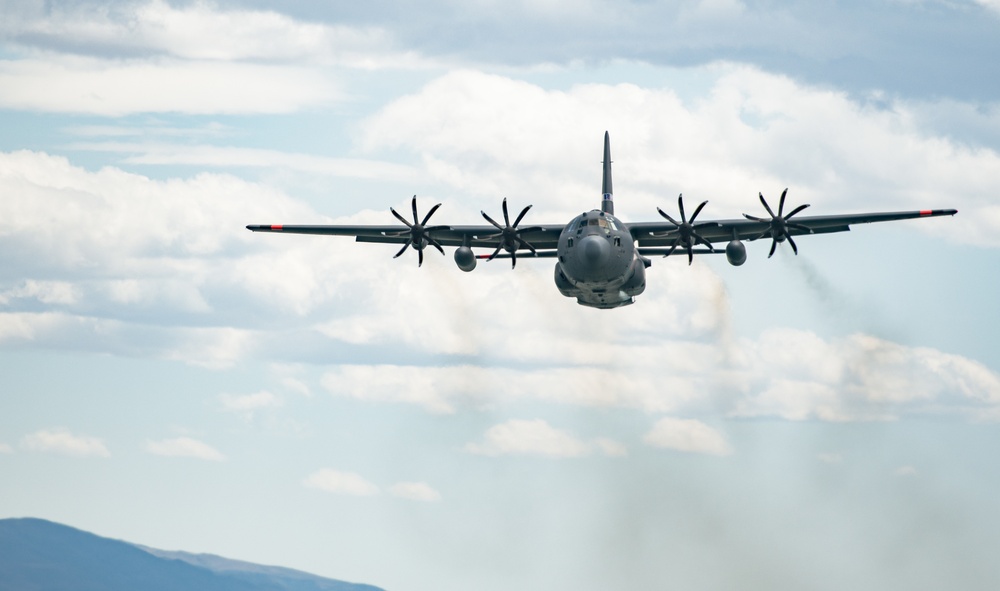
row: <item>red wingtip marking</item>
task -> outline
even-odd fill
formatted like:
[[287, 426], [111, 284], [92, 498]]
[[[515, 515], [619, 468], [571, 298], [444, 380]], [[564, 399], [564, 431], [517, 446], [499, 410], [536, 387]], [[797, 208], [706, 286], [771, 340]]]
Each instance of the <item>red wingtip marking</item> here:
[[279, 231], [283, 230], [283, 225], [271, 225], [270, 228], [274, 231]]
[[928, 216], [933, 214], [933, 211], [931, 210], [921, 210], [920, 213], [921, 216]]

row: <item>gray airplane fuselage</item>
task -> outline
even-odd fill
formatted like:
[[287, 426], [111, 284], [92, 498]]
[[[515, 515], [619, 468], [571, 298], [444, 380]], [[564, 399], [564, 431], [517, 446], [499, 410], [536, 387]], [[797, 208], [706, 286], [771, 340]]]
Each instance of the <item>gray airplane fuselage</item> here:
[[592, 210], [574, 218], [561, 233], [558, 242], [558, 261], [555, 268], [555, 283], [562, 294], [568, 297], [575, 297], [581, 305], [599, 308], [613, 308], [633, 303], [633, 297], [642, 293], [645, 287], [645, 266], [642, 258], [637, 255], [632, 236], [627, 227], [610, 213], [600, 210]]
[[637, 252], [632, 235], [626, 225], [614, 217], [614, 208], [609, 134], [605, 132], [601, 209], [586, 212], [575, 218], [563, 229], [559, 237], [557, 251], [558, 261], [555, 268], [555, 282], [562, 295], [576, 298], [581, 305], [605, 309], [614, 308], [633, 303], [633, 297], [642, 293], [645, 288], [645, 275], [646, 261]]

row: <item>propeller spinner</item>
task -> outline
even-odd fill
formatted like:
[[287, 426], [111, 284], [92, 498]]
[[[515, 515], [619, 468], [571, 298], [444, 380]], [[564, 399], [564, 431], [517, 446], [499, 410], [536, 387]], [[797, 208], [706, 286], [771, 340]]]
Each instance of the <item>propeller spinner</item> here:
[[761, 193], [759, 193], [759, 199], [770, 216], [771, 220], [743, 214], [745, 218], [752, 221], [769, 223], [771, 227], [750, 240], [756, 240], [771, 235], [772, 243], [768, 258], [774, 255], [778, 243], [787, 240], [793, 249], [794, 255], [798, 253], [796, 244], [792, 238], [789, 230], [796, 230], [806, 233], [813, 233], [809, 227], [788, 221], [792, 217], [808, 207], [809, 203], [798, 206], [787, 215], [783, 215], [783, 209], [788, 188], [781, 193], [777, 216], [772, 210]]
[[516, 251], [520, 248], [526, 248], [536, 255], [536, 248], [521, 237], [522, 233], [537, 231], [542, 228], [536, 227], [518, 228], [518, 225], [533, 205], [528, 205], [523, 209], [512, 224], [510, 223], [506, 198], [503, 198], [502, 207], [505, 225], [501, 226], [482, 210], [481, 212], [483, 217], [500, 231], [482, 238], [489, 240], [499, 238], [496, 250], [486, 260], [492, 260], [499, 254], [501, 249], [505, 250], [511, 254], [512, 270], [516, 265]]
[[680, 245], [686, 249], [689, 260], [689, 266], [693, 261], [693, 248], [696, 243], [702, 243], [714, 252], [714, 248], [710, 242], [697, 233], [697, 228], [714, 224], [714, 222], [695, 224], [695, 220], [708, 201], [705, 201], [698, 205], [690, 220], [686, 219], [682, 193], [678, 198], [678, 206], [682, 221], [677, 221], [661, 209], [656, 208], [660, 215], [675, 225], [677, 234], [669, 250], [663, 257], [670, 256]]
[[408, 229], [389, 235], [396, 236], [405, 236], [409, 235], [409, 239], [393, 258], [398, 258], [411, 246], [418, 252], [418, 267], [422, 266], [424, 249], [428, 244], [434, 247], [444, 255], [443, 247], [429, 234], [434, 231], [448, 228], [445, 226], [426, 226], [427, 222], [441, 205], [440, 203], [433, 206], [421, 221], [417, 214], [416, 195], [414, 195], [411, 203], [413, 218], [412, 224], [390, 206], [391, 213], [400, 221], [406, 225]]

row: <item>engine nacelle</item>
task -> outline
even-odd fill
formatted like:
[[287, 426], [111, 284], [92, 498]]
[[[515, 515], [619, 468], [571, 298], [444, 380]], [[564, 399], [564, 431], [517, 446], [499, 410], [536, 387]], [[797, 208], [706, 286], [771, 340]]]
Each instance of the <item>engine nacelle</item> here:
[[620, 288], [622, 292], [629, 296], [633, 297], [642, 294], [645, 288], [645, 269], [644, 258], [640, 256], [633, 260], [631, 267], [631, 276]]
[[465, 272], [470, 272], [476, 268], [477, 260], [472, 249], [468, 246], [462, 246], [457, 248], [454, 255], [454, 259], [458, 267]]
[[734, 239], [726, 246], [726, 256], [729, 263], [734, 266], [739, 266], [745, 263], [747, 256], [745, 245], [738, 239]]

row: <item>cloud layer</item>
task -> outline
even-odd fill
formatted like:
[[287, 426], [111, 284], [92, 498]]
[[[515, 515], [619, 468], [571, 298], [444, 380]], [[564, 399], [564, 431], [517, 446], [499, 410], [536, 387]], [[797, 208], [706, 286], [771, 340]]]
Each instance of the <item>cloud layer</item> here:
[[[677, 192], [711, 200], [705, 216], [731, 218], [760, 208], [754, 197], [759, 190], [774, 198], [786, 186], [795, 202], [813, 203], [812, 214], [873, 210], [913, 210], [931, 207], [956, 207], [963, 215], [937, 224], [910, 223], [915, 228], [946, 239], [996, 247], [1000, 228], [1000, 210], [992, 197], [999, 182], [1000, 157], [995, 150], [969, 147], [944, 137], [929, 135], [916, 124], [915, 108], [902, 101], [883, 106], [862, 103], [841, 92], [808, 86], [752, 67], [721, 64], [703, 71], [713, 79], [707, 92], [695, 100], [685, 100], [670, 88], [643, 88], [632, 85], [579, 84], [568, 90], [547, 90], [519, 80], [472, 71], [456, 71], [432, 81], [418, 93], [394, 101], [366, 123], [363, 142], [368, 149], [405, 148], [423, 156], [429, 172], [442, 182], [471, 195], [504, 194], [514, 187], [529, 187], [526, 197], [546, 195], [545, 207], [567, 216], [578, 210], [581, 195], [594, 195], [596, 183], [580, 183], [596, 175], [592, 163], [603, 130], [611, 130], [619, 207], [626, 219], [672, 201]], [[580, 121], [598, 122], [596, 128], [578, 125]]]
[[[404, 259], [393, 264], [390, 250], [324, 238], [250, 234], [242, 225], [270, 221], [331, 222], [306, 205], [268, 187], [219, 173], [162, 181], [108, 167], [92, 173], [48, 154], [24, 151], [0, 154], [0, 213], [8, 222], [0, 231], [0, 243], [9, 259], [0, 276], [0, 346], [81, 349], [223, 367], [272, 354], [293, 362], [313, 362], [315, 345], [333, 342], [358, 351], [390, 347], [422, 352], [419, 360], [397, 352], [382, 361], [328, 362], [322, 383], [330, 393], [366, 401], [414, 404], [442, 415], [521, 399], [595, 407], [631, 408], [650, 413], [721, 411], [736, 417], [774, 416], [792, 420], [885, 420], [915, 413], [946, 411], [989, 421], [1000, 415], [1000, 381], [994, 371], [976, 361], [925, 347], [909, 347], [863, 334], [826, 340], [811, 332], [773, 328], [752, 339], [729, 335], [729, 305], [724, 280], [706, 266], [656, 265], [651, 287], [636, 306], [581, 323], [579, 307], [555, 293], [549, 271], [533, 263], [513, 274], [486, 264], [471, 277], [457, 272], [448, 259], [432, 257], [421, 270]], [[552, 166], [553, 194], [559, 204], [558, 180], [574, 173], [540, 151], [504, 163], [503, 143], [517, 140], [517, 134], [498, 129], [484, 132], [476, 146], [418, 123], [429, 148], [481, 180], [538, 160]], [[643, 95], [655, 108], [670, 104], [669, 96], [625, 87], [600, 87], [556, 94], [495, 76], [487, 81], [498, 89], [538, 95], [537, 106], [561, 102], [568, 113], [589, 104], [588, 94]], [[397, 137], [410, 141], [399, 117], [419, 106], [431, 109], [423, 120], [434, 120], [438, 88], [468, 87], [480, 74], [461, 73], [444, 78], [373, 119], [367, 137], [376, 138], [391, 121], [399, 122]], [[256, 398], [229, 396], [222, 403], [232, 409], [279, 403], [259, 392]], [[831, 109], [848, 104], [842, 97], [799, 88], [802, 103], [831, 101]], [[642, 176], [630, 200], [656, 202], [641, 186], [667, 182]], [[367, 210], [341, 222], [384, 222], [388, 215]], [[610, 345], [613, 355], [599, 354], [590, 344], [596, 339]], [[988, 208], [967, 223], [991, 225]], [[734, 184], [735, 180], [706, 174], [707, 183]], [[458, 214], [469, 205], [451, 201]], [[761, 132], [748, 127], [748, 142]], [[384, 280], [390, 264], [394, 281]], [[488, 385], [518, 384], [514, 389]]]

